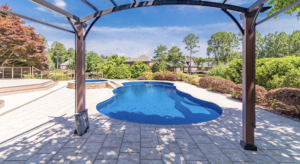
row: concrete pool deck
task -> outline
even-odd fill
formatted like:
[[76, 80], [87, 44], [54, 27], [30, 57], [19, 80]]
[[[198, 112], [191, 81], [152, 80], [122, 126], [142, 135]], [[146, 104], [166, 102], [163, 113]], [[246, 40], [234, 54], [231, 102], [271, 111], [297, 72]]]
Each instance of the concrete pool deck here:
[[242, 103], [229, 98], [186, 83], [175, 82], [177, 89], [188, 93], [197, 98], [215, 103], [221, 107], [224, 112], [222, 116], [215, 120], [204, 123], [184, 125], [151, 125], [125, 122], [107, 117], [97, 112], [95, 105], [113, 96], [112, 89], [106, 88], [102, 89], [86, 90], [87, 100], [91, 127], [85, 135], [80, 137], [72, 134], [75, 128], [73, 117], [74, 111], [74, 89], [63, 88], [15, 110], [0, 117], [0, 164], [15, 163], [109, 163], [127, 163], [131, 164], [138, 163], [186, 163], [190, 164], [213, 163], [300, 163], [300, 123], [258, 108], [256, 110], [257, 127], [255, 131], [258, 152], [245, 151], [239, 145], [242, 129]]

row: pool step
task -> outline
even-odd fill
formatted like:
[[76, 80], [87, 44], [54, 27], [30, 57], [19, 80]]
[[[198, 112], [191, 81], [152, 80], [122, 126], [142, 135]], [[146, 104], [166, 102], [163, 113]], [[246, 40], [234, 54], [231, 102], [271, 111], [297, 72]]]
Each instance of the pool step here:
[[120, 83], [113, 81], [109, 81], [117, 88], [123, 87], [124, 86]]

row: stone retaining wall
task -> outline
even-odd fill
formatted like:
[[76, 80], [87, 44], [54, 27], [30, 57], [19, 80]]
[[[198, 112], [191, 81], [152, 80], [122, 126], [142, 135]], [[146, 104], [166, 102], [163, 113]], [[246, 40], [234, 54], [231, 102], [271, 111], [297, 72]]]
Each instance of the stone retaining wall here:
[[[87, 89], [93, 89], [108, 88], [113, 88], [106, 82], [95, 82], [91, 83], [85, 83], [86, 90]], [[75, 89], [75, 83], [73, 82], [69, 82], [68, 84], [68, 88], [73, 89]]]

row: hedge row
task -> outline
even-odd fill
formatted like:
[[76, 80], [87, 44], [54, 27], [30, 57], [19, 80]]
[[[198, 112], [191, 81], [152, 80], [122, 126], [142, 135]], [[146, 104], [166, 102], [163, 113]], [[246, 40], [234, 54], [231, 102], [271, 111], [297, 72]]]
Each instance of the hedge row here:
[[[296, 88], [281, 88], [275, 89], [268, 91], [264, 87], [257, 85], [255, 87], [255, 94], [256, 102], [257, 104], [270, 107], [279, 111], [296, 117], [300, 117], [300, 89]], [[237, 85], [233, 82], [229, 80], [214, 78], [216, 77], [204, 77], [199, 79], [199, 86], [215, 91], [226, 94], [231, 94], [233, 98], [235, 98], [242, 99], [242, 84], [237, 84]]]
[[[281, 58], [274, 58], [256, 59], [256, 75], [255, 79], [257, 84], [264, 87], [269, 90], [272, 89], [285, 87], [300, 88], [300, 57], [289, 56]], [[224, 69], [224, 73], [223, 78], [229, 79], [237, 84], [242, 83], [242, 59], [235, 59], [229, 63], [227, 68]]]
[[[145, 80], [161, 80], [178, 81], [184, 81], [191, 84], [192, 80], [199, 78], [198, 75], [191, 75], [183, 73], [175, 73], [168, 71], [164, 71], [166, 72], [154, 72], [156, 73], [148, 72], [144, 72], [142, 76], [143, 76], [147, 79]], [[198, 83], [198, 80], [197, 81]]]

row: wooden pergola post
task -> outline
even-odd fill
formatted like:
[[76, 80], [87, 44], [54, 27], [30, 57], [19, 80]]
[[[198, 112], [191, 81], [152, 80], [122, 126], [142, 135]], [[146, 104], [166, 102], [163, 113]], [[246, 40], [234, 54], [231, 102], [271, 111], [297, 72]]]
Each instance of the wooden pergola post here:
[[243, 42], [243, 69], [242, 73], [243, 79], [242, 77], [243, 85], [242, 95], [243, 107], [242, 117], [243, 125], [243, 140], [240, 141], [241, 146], [246, 150], [252, 150], [256, 151], [257, 149], [254, 143], [254, 139], [255, 117], [255, 28], [250, 32], [251, 27], [255, 18], [255, 13], [246, 13], [241, 15], [241, 19], [243, 20], [244, 31]]
[[76, 108], [76, 112], [79, 113], [83, 112], [85, 109], [85, 42], [83, 39], [85, 32], [85, 31], [84, 27], [80, 24], [78, 25], [76, 25], [78, 34], [76, 46], [77, 46], [76, 53], [76, 94], [77, 95], [76, 102], [77, 106]]
[[76, 110], [75, 117], [76, 129], [75, 133], [76, 133], [80, 136], [84, 134], [87, 130], [89, 127], [88, 115], [87, 113], [85, 99], [86, 95], [85, 90], [85, 38], [84, 40], [85, 32], [85, 24], [83, 23], [76, 23], [77, 36], [76, 37], [76, 90], [76, 99], [75, 97], [76, 105]]

